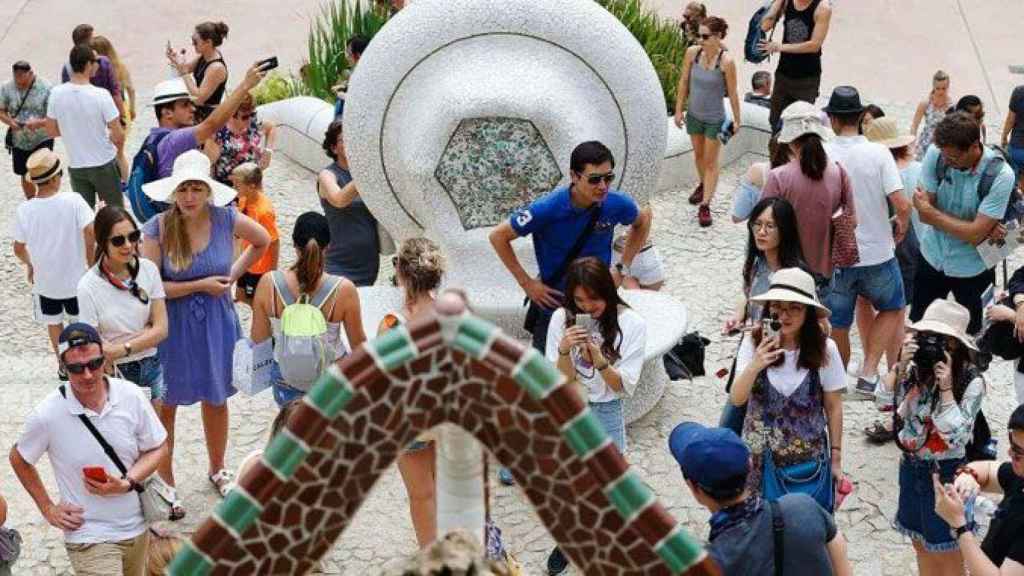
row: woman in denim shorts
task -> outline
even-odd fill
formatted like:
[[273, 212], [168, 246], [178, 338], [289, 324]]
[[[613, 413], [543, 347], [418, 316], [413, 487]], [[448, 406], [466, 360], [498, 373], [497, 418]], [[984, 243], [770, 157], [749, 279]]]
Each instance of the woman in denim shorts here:
[[[894, 528], [912, 540], [920, 574], [963, 574], [963, 560], [957, 544], [957, 538], [935, 511], [935, 497], [932, 477], [937, 474], [941, 483], [951, 483], [959, 468], [965, 465], [966, 444], [971, 440], [973, 426], [985, 393], [985, 382], [971, 359], [977, 348], [966, 332], [970, 317], [966, 307], [943, 298], [931, 304], [920, 321], [910, 326], [914, 333], [905, 340], [897, 368], [878, 384], [875, 394], [878, 409], [893, 408], [897, 443], [903, 452], [899, 468], [899, 498]], [[968, 525], [973, 527], [973, 518], [968, 514]]]

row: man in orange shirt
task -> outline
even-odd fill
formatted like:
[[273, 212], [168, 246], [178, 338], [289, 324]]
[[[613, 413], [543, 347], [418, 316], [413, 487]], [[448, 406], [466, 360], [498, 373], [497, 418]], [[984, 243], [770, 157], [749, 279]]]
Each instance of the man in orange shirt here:
[[[262, 171], [258, 165], [248, 161], [236, 167], [231, 174], [231, 179], [238, 194], [238, 207], [239, 211], [259, 223], [270, 235], [271, 243], [264, 255], [239, 278], [236, 285], [235, 300], [251, 306], [256, 288], [262, 275], [277, 268], [279, 256], [279, 235], [276, 223], [276, 214], [270, 199], [263, 193], [262, 180]], [[243, 240], [240, 250], [245, 250], [249, 245]]]

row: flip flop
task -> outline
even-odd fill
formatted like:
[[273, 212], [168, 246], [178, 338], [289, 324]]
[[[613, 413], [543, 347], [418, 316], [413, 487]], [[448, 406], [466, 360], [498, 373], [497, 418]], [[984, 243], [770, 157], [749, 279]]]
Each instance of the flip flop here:
[[221, 469], [214, 474], [208, 475], [208, 479], [222, 497], [225, 497], [234, 485], [234, 473], [226, 469]]

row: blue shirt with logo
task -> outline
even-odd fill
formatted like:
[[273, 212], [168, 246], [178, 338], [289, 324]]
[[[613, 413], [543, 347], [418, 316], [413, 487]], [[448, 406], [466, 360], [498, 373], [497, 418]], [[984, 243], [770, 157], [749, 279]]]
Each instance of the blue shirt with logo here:
[[[1013, 169], [1006, 163], [983, 201], [979, 200], [977, 188], [985, 168], [995, 155], [994, 151], [986, 147], [981, 160], [973, 170], [958, 170], [947, 166], [944, 181], [938, 182], [936, 173], [937, 161], [941, 152], [936, 146], [931, 145], [922, 161], [920, 183], [926, 192], [936, 194], [935, 206], [944, 213], [962, 220], [973, 221], [979, 212], [996, 220], [1002, 219], [1015, 181]], [[933, 226], [923, 227], [919, 240], [922, 254], [928, 264], [948, 277], [967, 278], [976, 276], [986, 271], [984, 262], [974, 246]]]
[[[564, 290], [565, 276], [554, 281], [550, 280], [585, 229], [591, 217], [590, 209], [573, 207], [571, 200], [570, 187], [566, 186], [557, 189], [513, 214], [509, 222], [519, 236], [533, 235], [534, 248], [542, 279], [556, 289]], [[620, 191], [609, 191], [606, 198], [597, 208], [600, 212], [594, 228], [579, 254], [579, 258], [593, 256], [610, 265], [615, 225], [632, 225], [638, 217], [639, 209], [633, 199]]]

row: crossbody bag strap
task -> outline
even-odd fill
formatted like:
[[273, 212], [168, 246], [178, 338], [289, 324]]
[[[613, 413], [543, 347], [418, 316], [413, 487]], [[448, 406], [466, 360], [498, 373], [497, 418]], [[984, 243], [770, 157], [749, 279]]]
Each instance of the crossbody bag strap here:
[[772, 525], [774, 554], [773, 559], [775, 576], [782, 576], [784, 567], [784, 535], [785, 523], [780, 506], [777, 500], [769, 503]]
[[33, 78], [32, 82], [22, 98], [17, 109], [11, 117], [13, 121], [19, 115], [23, 108], [35, 84], [36, 78]]
[[[101, 446], [106, 455], [115, 465], [119, 470], [123, 476], [127, 475], [127, 469], [113, 449], [88, 418], [83, 413], [77, 416]], [[67, 398], [65, 386], [62, 385], [59, 389], [62, 396]]]
[[590, 208], [591, 216], [585, 228], [572, 247], [551, 278], [547, 279], [542, 278], [543, 283], [548, 286], [552, 286], [558, 282], [565, 273], [569, 265], [577, 258], [595, 227], [600, 215], [601, 205]]

